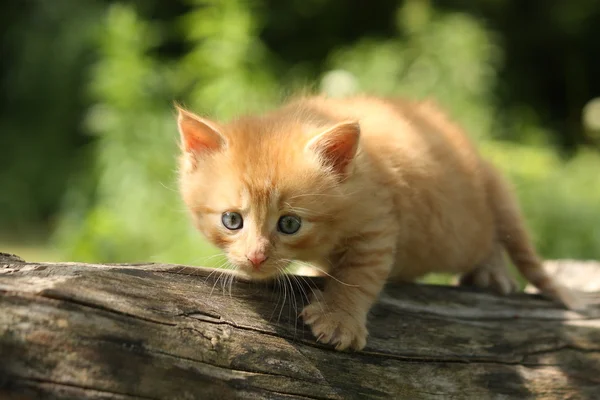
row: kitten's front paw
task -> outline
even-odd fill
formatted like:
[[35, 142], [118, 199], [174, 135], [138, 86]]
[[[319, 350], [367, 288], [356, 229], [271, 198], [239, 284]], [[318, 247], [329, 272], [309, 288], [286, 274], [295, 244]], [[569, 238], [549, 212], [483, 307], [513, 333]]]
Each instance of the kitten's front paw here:
[[364, 322], [360, 321], [356, 318], [344, 311], [330, 307], [326, 304], [318, 302], [313, 302], [304, 308], [300, 315], [305, 323], [310, 326], [313, 334], [319, 342], [334, 345], [336, 350], [344, 350], [349, 348], [357, 351], [365, 348], [368, 332]]

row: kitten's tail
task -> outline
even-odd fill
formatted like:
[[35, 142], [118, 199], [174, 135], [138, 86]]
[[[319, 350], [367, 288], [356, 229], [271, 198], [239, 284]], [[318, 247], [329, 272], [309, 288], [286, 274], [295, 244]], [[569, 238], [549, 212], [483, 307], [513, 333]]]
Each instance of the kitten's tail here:
[[575, 293], [557, 282], [545, 271], [528, 234], [517, 202], [511, 188], [494, 167], [486, 163], [485, 166], [487, 178], [487, 191], [489, 200], [496, 218], [496, 226], [498, 237], [515, 265], [527, 280], [539, 289], [541, 293], [560, 302], [568, 308], [574, 310], [585, 308], [585, 302]]

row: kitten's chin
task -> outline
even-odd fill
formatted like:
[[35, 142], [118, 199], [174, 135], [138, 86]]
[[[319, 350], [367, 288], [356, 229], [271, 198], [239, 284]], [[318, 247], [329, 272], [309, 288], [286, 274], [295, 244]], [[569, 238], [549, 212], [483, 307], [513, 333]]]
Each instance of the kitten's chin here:
[[238, 273], [241, 277], [250, 280], [259, 281], [263, 281], [275, 279], [277, 275], [277, 270], [250, 270], [239, 268]]

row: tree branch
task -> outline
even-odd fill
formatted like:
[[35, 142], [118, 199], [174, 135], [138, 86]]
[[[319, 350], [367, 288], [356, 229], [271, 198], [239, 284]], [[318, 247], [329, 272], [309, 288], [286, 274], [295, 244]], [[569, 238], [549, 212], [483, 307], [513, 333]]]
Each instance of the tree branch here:
[[[73, 263], [26, 263], [20, 258], [0, 253], [0, 398], [157, 399], [235, 398], [304, 399], [421, 398], [593, 398], [600, 393], [600, 292], [586, 294], [592, 305], [585, 315], [564, 310], [536, 295], [524, 294], [502, 297], [487, 292], [455, 287], [420, 285], [390, 285], [369, 316], [370, 337], [366, 349], [358, 353], [340, 353], [318, 343], [297, 317], [311, 289], [323, 283], [318, 279], [305, 279], [293, 289], [235, 279], [227, 272], [165, 264], [96, 265]], [[585, 282], [600, 281], [600, 266], [585, 263]], [[581, 263], [560, 264], [574, 275]]]

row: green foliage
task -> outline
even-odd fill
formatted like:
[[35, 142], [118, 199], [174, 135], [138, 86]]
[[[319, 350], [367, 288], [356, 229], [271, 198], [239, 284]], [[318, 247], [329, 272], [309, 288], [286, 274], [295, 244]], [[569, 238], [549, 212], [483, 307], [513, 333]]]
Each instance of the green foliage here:
[[593, 171], [600, 171], [600, 157], [598, 153], [584, 150], [567, 162], [562, 161], [550, 148], [530, 147], [519, 145], [494, 142], [484, 145], [484, 153], [506, 173], [515, 188], [539, 251], [546, 258], [600, 259], [600, 201], [600, 176]]
[[96, 0], [82, 0], [73, 4], [70, 0], [57, 0], [50, 3], [40, 0], [25, 2], [3, 2], [1, 6], [0, 23], [3, 32], [0, 36], [0, 146], [2, 153], [0, 160], [0, 234], [10, 238], [30, 232], [33, 224], [41, 225], [50, 222], [68, 183], [69, 172], [80, 164], [80, 160], [73, 148], [84, 143], [85, 137], [76, 135], [80, 132], [80, 119], [86, 104], [79, 91], [85, 80], [83, 66], [89, 62], [90, 49], [93, 44], [93, 31], [102, 12]]
[[[176, 175], [177, 137], [172, 101], [177, 99], [200, 113], [228, 118], [241, 112], [261, 110], [271, 105], [299, 82], [312, 82], [320, 80], [300, 64], [288, 64], [266, 46], [260, 36], [260, 10], [241, 0], [193, 2], [192, 10], [172, 21], [158, 23], [142, 17], [134, 6], [115, 2], [108, 10], [99, 37], [101, 53], [91, 76], [90, 92], [95, 102], [87, 113], [86, 127], [94, 136], [94, 170], [81, 172], [66, 198], [56, 238], [71, 259], [97, 261], [157, 261], [218, 265], [206, 257], [218, 253], [191, 227], [177, 193]], [[495, 123], [497, 100], [493, 94], [503, 56], [492, 34], [477, 20], [465, 14], [435, 11], [427, 2], [412, 0], [397, 11], [397, 35], [386, 38], [364, 38], [354, 43], [332, 49], [324, 63], [325, 68], [335, 72], [324, 74], [322, 90], [338, 93], [365, 91], [380, 94], [438, 98], [474, 135], [494, 161], [507, 171], [516, 186], [535, 238], [545, 257], [600, 258], [599, 207], [600, 195], [597, 175], [600, 159], [596, 153], [582, 153], [569, 163], [563, 163], [549, 148], [533, 148], [493, 141], [503, 134]], [[187, 46], [182, 56], [167, 58], [158, 56], [160, 48], [174, 36]], [[541, 130], [519, 114], [514, 114], [521, 131], [536, 137]]]
[[385, 95], [398, 95], [413, 98], [434, 97], [475, 136], [488, 136], [492, 133], [495, 101], [493, 91], [501, 57], [501, 52], [490, 33], [475, 19], [465, 14], [453, 13], [437, 13], [425, 2], [412, 0], [398, 10], [398, 25], [403, 34], [388, 40], [365, 39], [352, 46], [334, 51], [329, 61], [333, 68], [345, 69], [357, 77], [360, 90]]
[[241, 100], [257, 105], [267, 101], [274, 87], [273, 81], [264, 67], [266, 55], [254, 33], [251, 11], [231, 1], [198, 8], [180, 20], [184, 37], [192, 46], [188, 55], [173, 63], [160, 61], [149, 54], [160, 44], [160, 28], [140, 18], [133, 7], [116, 3], [108, 10], [100, 40], [102, 57], [95, 67], [90, 89], [97, 102], [88, 112], [87, 127], [96, 137], [96, 168], [93, 175], [86, 178], [97, 182], [91, 202], [82, 201], [81, 188], [75, 186], [64, 209], [64, 219], [58, 231], [58, 238], [73, 259], [113, 261], [152, 260], [193, 263], [215, 252], [192, 229], [177, 193], [176, 180], [177, 133], [173, 106], [168, 96], [185, 90], [194, 109], [214, 111], [219, 118], [230, 116], [237, 112]]

